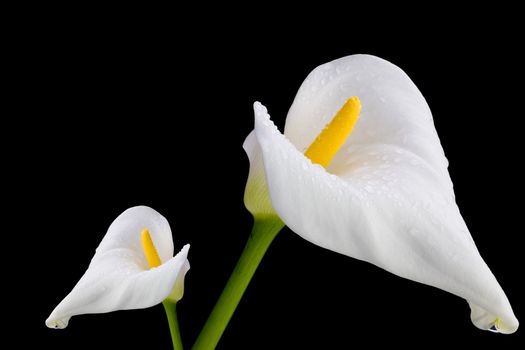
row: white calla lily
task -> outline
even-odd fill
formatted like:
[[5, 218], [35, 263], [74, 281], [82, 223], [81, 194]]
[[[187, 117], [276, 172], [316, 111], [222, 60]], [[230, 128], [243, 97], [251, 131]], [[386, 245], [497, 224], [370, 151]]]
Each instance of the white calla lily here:
[[[189, 245], [185, 245], [177, 255], [173, 256], [174, 249], [171, 230], [167, 220], [160, 214], [151, 208], [139, 205], [126, 210], [114, 220], [100, 244], [87, 270], [74, 288], [57, 306], [46, 321], [46, 325], [51, 328], [65, 328], [73, 315], [110, 312], [118, 310], [146, 308], [161, 303], [166, 299], [175, 302], [181, 299], [184, 291], [184, 277], [189, 268], [187, 257]], [[144, 237], [144, 229], [148, 230], [147, 237], [161, 266], [151, 268], [141, 241]]]
[[[442, 289], [467, 300], [470, 306], [472, 323], [481, 329], [512, 333], [518, 328], [518, 322], [505, 294], [479, 253], [455, 202], [452, 183], [447, 170], [448, 164], [435, 129], [430, 109], [417, 87], [400, 68], [380, 58], [366, 55], [353, 55], [317, 67], [303, 83], [288, 113], [284, 135], [277, 130], [261, 103], [255, 103], [255, 130], [247, 137], [244, 146], [250, 160], [250, 170], [244, 202], [254, 216], [277, 214], [290, 229], [314, 244], [351, 257], [369, 262], [399, 276]], [[310, 161], [303, 153], [350, 96], [358, 96], [362, 103], [361, 116], [354, 130], [326, 169]]]

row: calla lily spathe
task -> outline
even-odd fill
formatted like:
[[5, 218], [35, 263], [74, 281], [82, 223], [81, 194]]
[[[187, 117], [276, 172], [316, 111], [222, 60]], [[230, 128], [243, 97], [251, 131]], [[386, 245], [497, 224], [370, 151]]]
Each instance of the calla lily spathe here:
[[[182, 298], [184, 289], [184, 277], [190, 266], [187, 257], [189, 245], [185, 245], [177, 255], [173, 256], [174, 249], [171, 230], [167, 220], [160, 214], [151, 208], [144, 206], [136, 206], [128, 209], [114, 220], [100, 244], [87, 270], [74, 288], [60, 303], [53, 311], [46, 321], [46, 325], [51, 328], [65, 328], [70, 318], [75, 315], [94, 313], [103, 313], [119, 310], [147, 308], [160, 303], [166, 299], [176, 302]], [[148, 229], [162, 264], [158, 267], [150, 269], [141, 242], [141, 233], [144, 228]]]
[[[342, 58], [318, 67], [309, 75], [300, 88], [287, 116], [284, 135], [277, 130], [264, 106], [255, 102], [255, 130], [247, 137], [244, 146], [250, 160], [250, 171], [245, 194], [245, 204], [254, 216], [277, 214], [290, 229], [314, 244], [373, 264], [399, 276], [442, 289], [467, 300], [471, 309], [471, 320], [478, 328], [496, 330], [502, 333], [514, 333], [519, 325], [505, 294], [479, 253], [455, 202], [452, 183], [447, 170], [448, 164], [435, 129], [430, 109], [417, 87], [400, 68], [382, 59], [367, 55], [355, 55]], [[362, 103], [361, 116], [349, 138], [326, 169], [313, 163], [302, 154], [350, 96], [358, 96]]]

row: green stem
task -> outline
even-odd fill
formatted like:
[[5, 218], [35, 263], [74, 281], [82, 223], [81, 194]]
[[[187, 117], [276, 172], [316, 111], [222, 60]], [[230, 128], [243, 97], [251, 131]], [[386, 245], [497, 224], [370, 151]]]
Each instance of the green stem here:
[[163, 304], [168, 320], [172, 340], [173, 348], [175, 350], [182, 350], [183, 347], [179, 330], [178, 322], [176, 312], [176, 303], [168, 300], [164, 300]]
[[277, 234], [284, 227], [284, 223], [276, 216], [269, 217], [256, 217], [252, 231], [247, 243], [225, 287], [193, 347], [192, 350], [206, 350], [215, 348], [221, 337], [247, 287], [266, 251]]

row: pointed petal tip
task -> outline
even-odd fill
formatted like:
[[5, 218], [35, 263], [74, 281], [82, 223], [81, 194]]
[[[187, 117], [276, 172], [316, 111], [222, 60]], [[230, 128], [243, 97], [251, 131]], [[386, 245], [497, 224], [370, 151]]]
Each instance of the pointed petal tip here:
[[188, 243], [189, 244], [185, 244], [182, 248], [177, 255], [180, 254], [186, 255], [186, 257], [188, 253], [190, 248], [190, 244]]
[[256, 118], [265, 117], [268, 119], [270, 119], [267, 108], [261, 103], [259, 101], [255, 101], [253, 106]]
[[178, 256], [179, 256], [185, 260], [184, 267], [183, 266], [184, 273], [183, 271], [184, 275], [190, 268], [190, 264], [188, 259], [187, 256], [189, 252], [190, 246], [190, 244], [187, 244], [183, 246], [183, 247], [180, 251], [180, 252], [175, 255]]
[[181, 264], [178, 269], [176, 278], [169, 294], [166, 298], [172, 302], [176, 303], [181, 300], [184, 294], [184, 282], [186, 273], [190, 270], [190, 265], [187, 255], [191, 244], [186, 244], [181, 250], [173, 259], [174, 262], [177, 261]]
[[263, 132], [268, 133], [274, 133], [279, 132], [277, 127], [271, 118], [266, 107], [259, 102], [255, 102], [254, 105], [255, 125], [254, 129], [257, 137], [258, 138], [259, 133]]
[[57, 319], [53, 317], [52, 318], [53, 314], [51, 314], [48, 319], [46, 319], [45, 323], [48, 328], [55, 329], [62, 329], [66, 328], [68, 324], [69, 318]]
[[511, 334], [516, 332], [519, 327], [519, 323], [516, 318], [513, 321], [509, 322], [504, 321], [500, 320], [497, 320], [494, 325], [496, 333], [497, 332], [503, 334]]
[[485, 327], [480, 329], [482, 329], [487, 330], [494, 333], [507, 334], [512, 334], [516, 332], [519, 327], [519, 323], [512, 324], [508, 324], [505, 322], [500, 320], [496, 320], [487, 328]]
[[471, 315], [470, 315], [472, 323], [479, 329], [486, 330], [496, 333], [509, 334], [516, 332], [519, 326], [519, 322], [513, 313], [511, 309], [497, 312], [491, 312], [473, 303], [469, 302], [469, 305], [471, 309]]

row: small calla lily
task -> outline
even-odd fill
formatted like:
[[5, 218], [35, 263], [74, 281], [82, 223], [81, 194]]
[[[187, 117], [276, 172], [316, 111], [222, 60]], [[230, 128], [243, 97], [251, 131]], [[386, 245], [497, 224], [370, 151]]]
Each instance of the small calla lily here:
[[[455, 202], [453, 186], [447, 170], [448, 164], [435, 129], [430, 109], [417, 87], [400, 68], [378, 57], [354, 54], [317, 67], [304, 81], [288, 113], [284, 135], [277, 130], [264, 106], [255, 102], [255, 128], [243, 144], [250, 161], [250, 170], [245, 195], [245, 204], [255, 217], [278, 215], [289, 228], [312, 243], [339, 253], [374, 264], [396, 275], [439, 288], [466, 299], [471, 309], [471, 319], [475, 326], [481, 329], [512, 333], [519, 327], [507, 298], [491, 271], [481, 257]], [[329, 124], [331, 119], [343, 105], [361, 113], [357, 124], [355, 115], [350, 116], [349, 129], [355, 128], [348, 138], [337, 135], [342, 126]], [[315, 164], [304, 153], [315, 153], [314, 144], [327, 143], [324, 147], [336, 155], [328, 161], [316, 159]]]
[[160, 214], [151, 208], [144, 206], [137, 206], [126, 210], [114, 220], [100, 244], [87, 270], [74, 288], [57, 306], [46, 321], [46, 325], [51, 328], [65, 328], [72, 316], [81, 314], [102, 313], [120, 310], [147, 308], [168, 300], [175, 303], [182, 298], [184, 289], [184, 277], [190, 266], [187, 257], [189, 245], [185, 245], [177, 255], [173, 256], [174, 249], [171, 230], [167, 220]]

